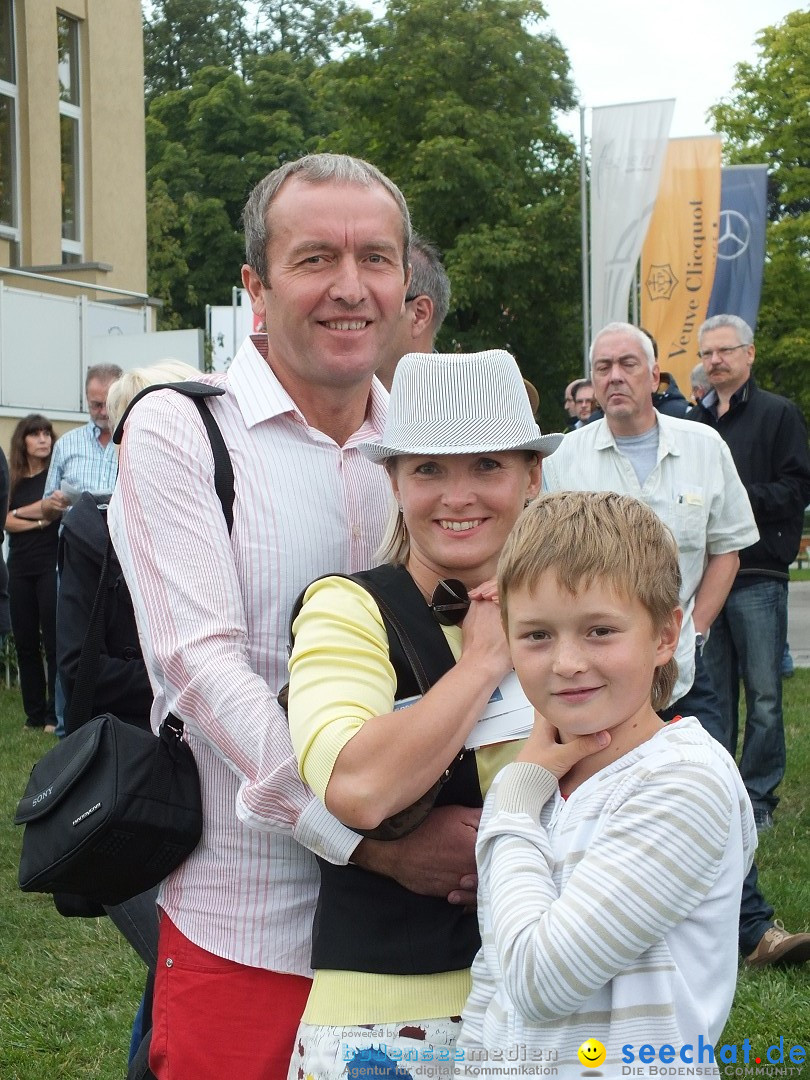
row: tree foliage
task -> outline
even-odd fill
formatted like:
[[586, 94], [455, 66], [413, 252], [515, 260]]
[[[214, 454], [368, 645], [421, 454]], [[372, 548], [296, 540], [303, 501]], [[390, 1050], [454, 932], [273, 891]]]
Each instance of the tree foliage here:
[[149, 14], [144, 16], [144, 35], [145, 85], [147, 102], [161, 94], [180, 89], [188, 83], [193, 73], [205, 66], [221, 66], [240, 71], [250, 44], [245, 25], [246, 14], [243, 0], [152, 0]]
[[[238, 63], [223, 63], [222, 43], [242, 40], [230, 21], [242, 4], [191, 0], [163, 0], [152, 12], [158, 29], [179, 6], [196, 9], [201, 26], [206, 9], [220, 8], [224, 22], [210, 24], [175, 62], [187, 74], [151, 97], [147, 119], [151, 289], [165, 301], [166, 323], [200, 326], [204, 303], [228, 303], [241, 259], [239, 216], [248, 191], [262, 175], [287, 159], [314, 149], [352, 153], [374, 162], [398, 183], [407, 197], [415, 226], [443, 250], [453, 289], [452, 308], [439, 342], [444, 349], [510, 348], [541, 393], [541, 420], [547, 427], [560, 425], [559, 392], [579, 366], [580, 278], [578, 167], [573, 144], [557, 127], [555, 113], [574, 104], [567, 59], [556, 38], [541, 29], [545, 13], [539, 0], [390, 0], [379, 18], [337, 0], [294, 4], [289, 0], [258, 0], [249, 8], [257, 18]], [[171, 69], [165, 48], [148, 62], [154, 88], [158, 72]], [[172, 24], [160, 32], [174, 41], [180, 31]], [[158, 38], [147, 38], [147, 52]]]
[[466, 350], [497, 346], [510, 348], [541, 393], [541, 415], [547, 424], [559, 425], [559, 391], [578, 365], [579, 301], [578, 176], [574, 148], [555, 123], [555, 111], [573, 106], [567, 58], [555, 37], [540, 31], [545, 12], [537, 0], [390, 0], [380, 20], [361, 19], [345, 29], [346, 56], [319, 69], [312, 78], [338, 113], [339, 124], [319, 147], [355, 154], [373, 161], [399, 184], [408, 200], [415, 226], [442, 249], [453, 289], [451, 311], [440, 338], [441, 347]]
[[250, 81], [226, 68], [205, 67], [194, 75], [189, 86], [154, 98], [146, 119], [150, 291], [164, 302], [161, 325], [201, 326], [204, 305], [230, 303], [232, 287], [237, 284], [244, 250], [239, 218], [248, 193], [257, 180], [288, 158], [295, 158], [311, 149], [317, 124], [317, 106], [307, 88], [308, 69], [285, 53], [279, 52], [250, 60]]
[[761, 384], [795, 400], [810, 417], [810, 383], [807, 378], [807, 364], [810, 357], [810, 325], [806, 314], [810, 311], [810, 107], [810, 11], [797, 11], [789, 14], [781, 24], [764, 29], [758, 37], [759, 56], [754, 63], [739, 63], [731, 97], [711, 110], [716, 129], [725, 136], [725, 153], [730, 163], [767, 163], [769, 167], [768, 216], [766, 262], [758, 326], [756, 373]]

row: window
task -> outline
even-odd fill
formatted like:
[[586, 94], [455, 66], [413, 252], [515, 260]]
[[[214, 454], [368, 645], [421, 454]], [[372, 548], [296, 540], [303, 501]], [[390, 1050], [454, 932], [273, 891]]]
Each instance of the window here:
[[13, 0], [0, 0], [0, 235], [15, 241], [19, 239], [17, 213], [17, 113], [18, 97], [16, 77]]
[[60, 13], [57, 17], [60, 128], [62, 205], [62, 263], [76, 262], [82, 259], [81, 170], [82, 145], [80, 80], [79, 25], [78, 21]]

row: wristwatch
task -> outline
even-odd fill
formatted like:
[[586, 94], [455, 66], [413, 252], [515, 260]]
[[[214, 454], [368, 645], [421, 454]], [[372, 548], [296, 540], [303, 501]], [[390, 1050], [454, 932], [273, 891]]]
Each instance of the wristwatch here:
[[695, 637], [695, 643], [696, 649], [702, 656], [705, 644], [708, 639], [708, 635], [704, 636], [701, 632], [696, 632]]

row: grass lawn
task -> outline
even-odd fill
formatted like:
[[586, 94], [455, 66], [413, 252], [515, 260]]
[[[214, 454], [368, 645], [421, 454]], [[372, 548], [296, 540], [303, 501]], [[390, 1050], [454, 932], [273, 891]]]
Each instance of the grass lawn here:
[[[16, 878], [21, 831], [10, 822], [34, 760], [53, 742], [53, 738], [25, 730], [18, 692], [0, 689], [0, 753], [4, 765], [0, 774], [0, 1080], [40, 1080], [57, 1075], [68, 1080], [124, 1080], [131, 1023], [142, 992], [145, 968], [108, 920], [63, 919], [47, 896], [18, 892]], [[758, 856], [762, 889], [789, 930], [810, 928], [810, 670], [799, 670], [785, 685], [785, 711], [788, 745], [788, 771], [774, 829], [762, 838]], [[721, 1042], [740, 1045], [748, 1037], [754, 1052], [765, 1060], [765, 1051], [783, 1035], [786, 1049], [798, 1043], [810, 1050], [810, 963], [799, 969], [752, 971], [741, 968], [734, 1007]]]

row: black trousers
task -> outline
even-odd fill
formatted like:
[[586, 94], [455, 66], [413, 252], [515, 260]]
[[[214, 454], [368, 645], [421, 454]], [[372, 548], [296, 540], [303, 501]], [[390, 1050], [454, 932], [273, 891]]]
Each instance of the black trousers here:
[[[10, 614], [18, 662], [22, 700], [27, 719], [33, 724], [55, 723], [54, 704], [54, 693], [56, 673], [56, 568], [34, 575], [14, 573], [13, 564], [9, 576]], [[46, 659], [47, 677], [42, 662], [43, 647]]]

